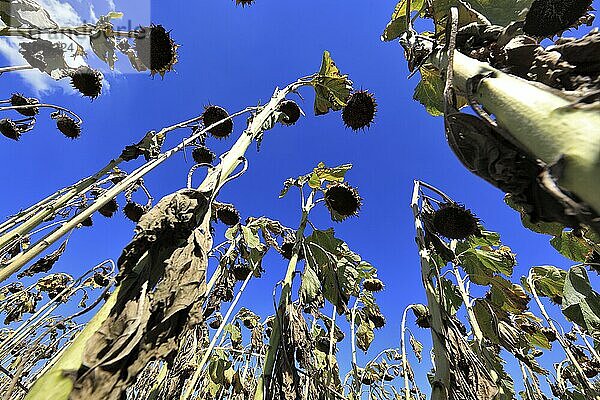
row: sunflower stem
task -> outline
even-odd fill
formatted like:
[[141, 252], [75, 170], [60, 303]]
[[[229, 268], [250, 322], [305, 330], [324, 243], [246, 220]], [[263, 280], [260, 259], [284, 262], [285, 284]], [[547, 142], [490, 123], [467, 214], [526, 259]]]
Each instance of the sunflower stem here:
[[[466, 56], [455, 50], [453, 56], [453, 87], [464, 94], [468, 94], [495, 116], [497, 123], [509, 132], [516, 142], [524, 146], [524, 150], [551, 167], [561, 159], [565, 161], [561, 174], [556, 177], [560, 186], [580, 198], [597, 213], [600, 213], [600, 137], [600, 113], [594, 108], [576, 107], [571, 100], [561, 97], [542, 85], [534, 85], [527, 81], [502, 72], [484, 63]], [[448, 55], [442, 50], [436, 50], [429, 61], [442, 72], [447, 64]]]

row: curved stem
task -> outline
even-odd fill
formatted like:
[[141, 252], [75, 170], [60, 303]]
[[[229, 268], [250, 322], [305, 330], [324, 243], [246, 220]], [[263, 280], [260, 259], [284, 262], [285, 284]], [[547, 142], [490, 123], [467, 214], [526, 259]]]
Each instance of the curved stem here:
[[19, 66], [16, 66], [0, 67], [0, 75], [7, 72], [21, 71], [24, 70], [34, 69], [32, 66], [28, 65], [23, 65]]

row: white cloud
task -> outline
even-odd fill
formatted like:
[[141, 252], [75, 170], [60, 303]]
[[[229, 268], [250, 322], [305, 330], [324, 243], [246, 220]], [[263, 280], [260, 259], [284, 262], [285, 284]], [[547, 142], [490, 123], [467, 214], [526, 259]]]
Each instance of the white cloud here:
[[115, 12], [116, 8], [114, 0], [108, 0], [107, 2], [110, 10]]
[[46, 10], [47, 10], [53, 20], [58, 23], [59, 26], [73, 26], [81, 24], [82, 20], [75, 10], [70, 4], [56, 0], [36, 0], [36, 2], [42, 6]]
[[90, 3], [89, 8], [90, 21], [92, 22], [96, 22], [98, 19], [96, 14], [95, 11], [93, 4]]

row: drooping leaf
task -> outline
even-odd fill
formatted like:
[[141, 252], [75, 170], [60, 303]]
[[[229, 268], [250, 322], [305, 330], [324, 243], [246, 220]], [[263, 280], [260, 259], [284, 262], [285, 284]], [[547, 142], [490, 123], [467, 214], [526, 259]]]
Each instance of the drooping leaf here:
[[426, 66], [420, 67], [421, 79], [414, 91], [413, 99], [420, 102], [425, 108], [427, 112], [433, 116], [441, 116], [444, 112], [444, 102], [443, 97], [444, 87], [444, 83], [441, 78], [438, 71], [433, 68]]
[[310, 265], [306, 265], [302, 275], [301, 285], [299, 291], [300, 300], [302, 304], [311, 304], [316, 301], [319, 297], [321, 290], [321, 285], [317, 274], [314, 270]]
[[562, 309], [564, 315], [571, 321], [577, 324], [596, 337], [600, 336], [600, 295], [592, 289], [586, 270], [583, 266], [573, 266], [568, 272], [564, 283]]
[[64, 51], [59, 44], [43, 39], [36, 39], [30, 42], [23, 42], [19, 44], [21, 54], [30, 65], [49, 75], [54, 79], [58, 80], [66, 76], [69, 68], [65, 60], [65, 56]]
[[68, 241], [64, 241], [57, 250], [45, 256], [37, 261], [25, 270], [18, 274], [18, 278], [35, 275], [36, 273], [45, 272], [49, 271], [52, 267], [58, 260], [64, 252]]
[[459, 290], [457, 286], [452, 283], [449, 279], [442, 277], [441, 276], [440, 280], [443, 296], [444, 294], [444, 303], [447, 312], [451, 315], [455, 315], [462, 305], [463, 304], [463, 300]]
[[522, 206], [516, 204], [512, 195], [507, 194], [504, 199], [505, 203], [515, 210], [518, 211], [521, 217], [521, 221], [524, 227], [534, 232], [539, 233], [556, 236], [560, 236], [562, 232], [565, 227], [564, 225], [556, 222], [544, 222], [540, 221], [535, 223], [532, 222], [530, 216], [525, 213]]
[[240, 327], [238, 325], [229, 323], [231, 324], [229, 324], [225, 325], [223, 329], [228, 335], [231, 341], [234, 348], [238, 348], [241, 345], [242, 341], [242, 335]]
[[259, 238], [258, 234], [248, 227], [243, 225], [241, 227], [243, 236], [245, 241], [249, 248], [253, 249], [258, 248], [261, 244], [260, 238]]
[[584, 262], [588, 254], [592, 249], [592, 248], [588, 246], [584, 239], [576, 236], [571, 229], [571, 231], [563, 231], [560, 236], [553, 237], [550, 242], [552, 246], [564, 256], [576, 262]]
[[491, 302], [493, 303], [506, 312], [514, 314], [520, 314], [528, 308], [529, 297], [521, 286], [510, 282], [500, 276], [495, 276], [491, 281]]
[[413, 351], [419, 363], [422, 361], [422, 355], [423, 347], [422, 343], [417, 340], [411, 333], [409, 339], [410, 344]]
[[315, 100], [314, 107], [315, 115], [327, 114], [330, 110], [337, 111], [344, 107], [352, 89], [352, 82], [348, 79], [347, 75], [342, 75], [332, 59], [329, 52], [325, 50], [320, 70], [313, 79], [311, 83], [315, 90]]
[[374, 339], [374, 326], [372, 322], [366, 318], [360, 318], [360, 320], [357, 331], [356, 330], [357, 347], [362, 350], [366, 352], [369, 348]]
[[127, 145], [119, 157], [126, 161], [133, 160], [143, 155], [147, 162], [148, 160], [155, 159], [160, 154], [162, 146], [166, 137], [164, 134], [158, 134], [154, 131], [149, 131], [137, 144], [131, 145]]
[[[530, 273], [535, 287], [536, 293], [540, 296], [547, 297], [551, 299], [561, 299], [563, 294], [563, 290], [565, 283], [567, 272], [554, 266], [537, 266], [532, 268]], [[521, 280], [525, 288], [531, 291], [524, 279]]]
[[[389, 22], [384, 31], [381, 37], [381, 40], [386, 41], [390, 41], [398, 38], [407, 28], [406, 24], [407, 4], [407, 0], [400, 0], [397, 4]], [[414, 12], [421, 12], [423, 9], [425, 4], [425, 0], [413, 0], [411, 3], [411, 14]]]
[[10, 27], [17, 28], [23, 27], [36, 28], [57, 28], [58, 24], [54, 21], [52, 19], [47, 11], [37, 2], [33, 0], [5, 0], [0, 2], [0, 20]]
[[498, 326], [498, 321], [491, 307], [485, 300], [481, 299], [477, 299], [474, 303], [473, 308], [474, 313], [478, 324], [484, 336], [493, 343], [499, 344], [500, 340], [497, 328]]
[[98, 21], [96, 22], [96, 26], [99, 30], [98, 33], [90, 36], [90, 44], [92, 49], [99, 59], [105, 62], [109, 67], [112, 70], [117, 59], [115, 52], [117, 44], [115, 37], [110, 35], [105, 34], [104, 30], [112, 29], [111, 19], [120, 18], [123, 14], [111, 12], [107, 15], [99, 17]]

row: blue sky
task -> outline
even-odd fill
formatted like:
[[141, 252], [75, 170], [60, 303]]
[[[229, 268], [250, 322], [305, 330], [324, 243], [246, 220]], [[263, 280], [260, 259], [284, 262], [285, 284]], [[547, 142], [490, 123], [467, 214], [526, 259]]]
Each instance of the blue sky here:
[[[400, 318], [405, 305], [425, 301], [421, 285], [412, 217], [409, 207], [413, 179], [422, 179], [442, 189], [454, 199], [469, 206], [490, 230], [499, 231], [518, 258], [515, 281], [533, 265], [553, 264], [566, 268], [571, 264], [548, 245], [549, 237], [532, 233], [521, 226], [518, 215], [503, 204], [503, 194], [464, 169], [445, 144], [442, 119], [429, 116], [411, 97], [418, 78], [409, 79], [403, 53], [398, 43], [382, 43], [379, 38], [395, 5], [394, 1], [354, 0], [337, 1], [307, 0], [300, 2], [260, 0], [250, 8], [235, 7], [233, 0], [189, 2], [176, 0], [151, 3], [151, 22], [163, 24], [181, 46], [176, 71], [161, 78], [132, 72], [125, 63], [119, 64], [120, 73], [105, 73], [111, 89], [93, 102], [39, 80], [25, 80], [17, 74], [6, 74], [0, 78], [0, 97], [7, 98], [15, 91], [33, 95], [41, 88], [41, 100], [71, 108], [85, 119], [82, 136], [77, 142], [63, 138], [49, 118], [39, 117], [37, 127], [17, 142], [2, 139], [0, 147], [0, 177], [4, 187], [0, 202], [0, 212], [8, 215], [58, 189], [96, 171], [125, 146], [139, 140], [147, 130], [157, 129], [199, 114], [207, 103], [217, 104], [233, 111], [268, 100], [275, 88], [318, 70], [323, 50], [329, 50], [341, 71], [350, 75], [356, 87], [373, 91], [379, 105], [375, 124], [368, 131], [356, 133], [343, 127], [339, 112], [319, 117], [312, 116], [312, 92], [302, 91], [306, 101], [300, 104], [308, 115], [293, 127], [277, 127], [266, 134], [259, 154], [254, 147], [248, 152], [250, 171], [223, 190], [220, 200], [235, 203], [244, 217], [266, 215], [293, 227], [299, 219], [298, 203], [293, 192], [284, 199], [277, 199], [283, 180], [310, 171], [320, 160], [332, 165], [351, 162], [354, 166], [347, 180], [358, 187], [365, 202], [359, 218], [332, 224], [325, 209], [315, 209], [312, 221], [321, 228], [334, 226], [339, 237], [378, 268], [387, 288], [377, 297], [389, 324], [378, 333], [371, 355], [381, 348], [398, 346]], [[54, 270], [76, 274], [107, 258], [117, 258], [132, 234], [133, 225], [120, 214], [108, 220], [96, 215], [94, 229], [82, 229], [73, 233], [68, 250]], [[144, 179], [156, 199], [184, 186], [191, 157], [186, 160], [180, 153]], [[267, 260], [265, 277], [252, 285], [241, 301], [264, 315], [272, 311], [271, 287], [284, 276], [285, 265], [277, 255]], [[115, 0], [115, 8], [134, 20], [144, 13], [148, 3]], [[218, 154], [234, 143], [232, 138], [225, 141], [209, 140], [209, 146]], [[73, 5], [83, 20], [89, 20], [89, 3], [74, 1]], [[98, 16], [112, 8], [108, 1], [96, 1], [93, 8]], [[169, 140], [172, 145], [182, 139], [183, 131]], [[0, 54], [0, 66], [9, 65], [6, 55]], [[417, 328], [412, 330], [427, 343], [427, 336]], [[236, 134], [240, 133], [244, 119], [236, 120]], [[421, 376], [430, 368], [426, 355]], [[56, 0], [45, 0], [57, 6]]]

